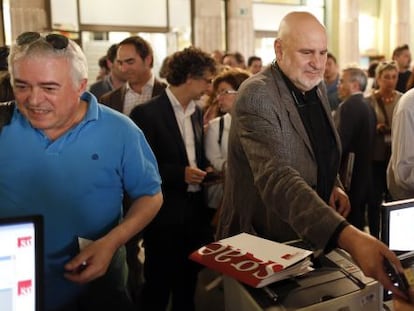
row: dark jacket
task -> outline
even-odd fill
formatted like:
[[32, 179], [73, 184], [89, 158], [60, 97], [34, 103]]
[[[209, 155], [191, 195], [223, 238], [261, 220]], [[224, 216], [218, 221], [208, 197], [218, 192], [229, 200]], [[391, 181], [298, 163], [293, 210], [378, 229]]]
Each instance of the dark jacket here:
[[[268, 67], [244, 82], [239, 89], [237, 98], [232, 110], [232, 123], [230, 127], [225, 191], [218, 233], [219, 239], [243, 232], [249, 232], [273, 240], [282, 242], [296, 239], [300, 237], [311, 243], [315, 248], [324, 249], [335, 231], [344, 219], [323, 201], [314, 190], [317, 183], [317, 165], [311, 142], [300, 116], [293, 97], [285, 82], [279, 69]], [[317, 92], [335, 139], [339, 157], [340, 142], [332, 120], [325, 88], [322, 82], [318, 87]], [[328, 173], [336, 175], [336, 170]]]
[[[125, 84], [119, 88], [114, 90], [109, 93], [104, 94], [99, 100], [99, 102], [116, 110], [122, 113], [123, 112], [125, 95], [126, 93], [126, 86]], [[163, 92], [167, 85], [159, 80], [155, 79], [155, 80], [152, 93], [152, 97], [158, 96], [159, 95]]]
[[[350, 222], [360, 228], [362, 228], [364, 223], [363, 214], [364, 207], [367, 202], [369, 190], [371, 186], [371, 166], [373, 155], [373, 148], [376, 129], [376, 118], [374, 110], [364, 98], [362, 93], [358, 93], [350, 96], [340, 104], [335, 116], [335, 121], [341, 141], [343, 153], [342, 154], [342, 168], [347, 165], [347, 161], [349, 153], [354, 153], [354, 159], [351, 182], [348, 193], [351, 204], [351, 209]], [[361, 215], [356, 215], [356, 220], [352, 215], [356, 213]]]
[[[188, 196], [187, 190], [188, 185], [185, 181], [185, 167], [189, 165], [186, 149], [176, 119], [174, 112], [169, 99], [165, 91], [160, 96], [156, 97], [145, 103], [137, 106], [133, 109], [130, 115], [131, 119], [142, 129], [157, 159], [160, 173], [162, 180], [162, 189], [164, 197], [164, 203], [160, 211], [151, 225], [162, 224], [182, 224], [195, 217], [195, 220], [199, 215], [192, 214], [194, 211], [187, 209], [185, 203]], [[203, 124], [202, 111], [197, 105], [196, 109], [191, 117], [194, 134], [197, 165], [200, 169], [206, 168], [206, 159], [204, 154], [203, 131]]]

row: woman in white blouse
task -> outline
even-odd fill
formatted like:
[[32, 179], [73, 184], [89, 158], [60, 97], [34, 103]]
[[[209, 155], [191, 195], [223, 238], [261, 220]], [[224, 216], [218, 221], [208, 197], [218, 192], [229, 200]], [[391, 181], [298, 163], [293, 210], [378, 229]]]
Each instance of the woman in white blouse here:
[[[212, 166], [216, 172], [221, 172], [223, 171], [227, 156], [227, 149], [228, 137], [231, 121], [231, 116], [230, 112], [235, 101], [238, 89], [242, 82], [250, 76], [250, 73], [244, 70], [236, 68], [233, 68], [220, 74], [214, 79], [213, 87], [217, 96], [218, 103], [220, 111], [225, 114], [211, 120], [209, 124], [205, 139], [205, 146], [206, 156]], [[208, 187], [208, 205], [212, 208], [217, 208], [220, 203], [223, 191], [222, 184], [213, 185]]]

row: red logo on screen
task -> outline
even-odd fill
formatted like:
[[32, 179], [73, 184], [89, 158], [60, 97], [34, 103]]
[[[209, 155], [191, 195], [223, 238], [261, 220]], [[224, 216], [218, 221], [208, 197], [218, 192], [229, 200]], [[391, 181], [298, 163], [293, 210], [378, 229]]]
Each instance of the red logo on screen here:
[[18, 296], [23, 296], [31, 294], [32, 290], [32, 280], [25, 280], [23, 281], [19, 281], [18, 284]]
[[31, 246], [32, 244], [32, 237], [30, 236], [26, 236], [28, 237], [22, 237], [18, 238], [18, 248]]

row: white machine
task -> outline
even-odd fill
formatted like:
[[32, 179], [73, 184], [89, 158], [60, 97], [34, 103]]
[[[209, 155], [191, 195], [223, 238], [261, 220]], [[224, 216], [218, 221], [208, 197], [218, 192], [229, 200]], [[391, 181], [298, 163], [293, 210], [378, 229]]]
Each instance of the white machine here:
[[370, 278], [365, 277], [358, 267], [354, 264], [347, 253], [338, 249], [326, 255], [319, 263], [315, 270], [302, 276], [274, 283], [264, 288], [250, 288], [229, 277], [224, 276], [225, 311], [252, 311], [256, 310], [275, 311], [288, 311], [292, 310], [305, 311], [375, 311], [382, 310], [383, 300], [383, 289], [378, 282]]

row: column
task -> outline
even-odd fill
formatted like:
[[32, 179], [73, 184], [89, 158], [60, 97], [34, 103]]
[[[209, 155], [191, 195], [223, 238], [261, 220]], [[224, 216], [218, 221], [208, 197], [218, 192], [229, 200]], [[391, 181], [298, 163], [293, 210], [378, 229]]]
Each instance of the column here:
[[398, 46], [410, 43], [410, 0], [398, 0], [396, 1], [392, 1], [391, 14], [391, 25], [390, 23], [391, 31], [390, 45], [391, 50]]
[[46, 12], [46, 1], [42, 0], [34, 0], [30, 1], [18, 0], [15, 1], [9, 0], [11, 27], [11, 37], [12, 41], [21, 33], [27, 31], [37, 31], [42, 32], [49, 28], [49, 21]]
[[231, 52], [237, 51], [243, 54], [247, 60], [248, 57], [254, 54], [254, 37], [252, 4], [252, 0], [232, 0], [227, 2], [227, 14], [228, 18], [227, 23], [227, 43], [228, 45], [227, 50]]
[[350, 64], [359, 64], [360, 57], [359, 48], [359, 0], [340, 0], [338, 16], [339, 18], [339, 25], [337, 34], [339, 38], [339, 49], [337, 57], [341, 69], [342, 68]]
[[224, 32], [222, 24], [222, 0], [194, 0], [193, 5], [194, 3], [194, 45], [208, 52], [213, 52], [215, 49], [224, 50]]
[[385, 0], [381, 1], [380, 10], [380, 17], [381, 25], [379, 25], [379, 37], [380, 47], [389, 60], [392, 56], [392, 52], [395, 47], [404, 44], [408, 44], [411, 42], [410, 33], [410, 0]]

